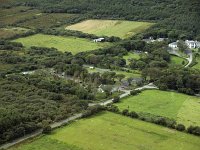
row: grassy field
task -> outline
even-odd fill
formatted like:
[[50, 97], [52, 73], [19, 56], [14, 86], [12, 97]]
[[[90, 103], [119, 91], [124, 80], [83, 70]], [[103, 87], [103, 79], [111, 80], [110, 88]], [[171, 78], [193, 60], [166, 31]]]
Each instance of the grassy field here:
[[174, 64], [177, 65], [183, 65], [182, 62], [184, 61], [186, 65], [188, 62], [188, 61], [182, 58], [175, 56], [172, 55], [171, 58], [171, 62], [170, 63], [174, 65]]
[[43, 47], [47, 47], [51, 48], [52, 47], [56, 48], [61, 51], [69, 51], [73, 53], [74, 54], [85, 51], [98, 49], [109, 45], [108, 43], [94, 43], [94, 42], [87, 39], [81, 38], [71, 37], [67, 37], [48, 35], [41, 34], [37, 34], [32, 36], [31, 36], [14, 40], [14, 41], [24, 43], [22, 44], [26, 47], [36, 46]]
[[0, 39], [5, 39], [13, 37], [13, 36], [22, 34], [28, 31], [28, 29], [17, 27], [9, 27], [11, 28], [7, 27], [9, 28], [0, 28]]
[[196, 60], [197, 64], [192, 67], [192, 68], [196, 69], [200, 69], [200, 57], [197, 57]]
[[133, 53], [129, 52], [128, 55], [122, 57], [126, 60], [126, 64], [129, 64], [129, 60], [132, 59], [136, 59], [136, 60], [140, 59], [140, 55], [136, 53]]
[[74, 16], [75, 16], [75, 15], [63, 13], [53, 13], [49, 14], [43, 13], [39, 13], [41, 14], [38, 14], [36, 18], [29, 20], [25, 22], [19, 24], [20, 26], [25, 27], [34, 28], [32, 29], [39, 28], [48, 28], [56, 26], [58, 26], [62, 25], [65, 20], [70, 18]]
[[103, 112], [98, 115], [87, 119], [82, 119], [62, 128], [56, 130], [50, 135], [43, 136], [33, 140], [34, 141], [29, 141], [21, 145], [12, 148], [9, 150], [50, 150], [48, 149], [57, 150], [151, 150], [167, 150], [176, 148], [176, 150], [198, 150], [200, 146], [200, 138], [195, 136], [176, 131], [149, 123], [133, 119], [116, 114], [108, 112]]
[[104, 69], [98, 68], [90, 69], [92, 68], [87, 68], [88, 72], [90, 73], [97, 72], [101, 73], [108, 72], [116, 72], [116, 74], [121, 74], [125, 75], [125, 78], [136, 77], [141, 77], [141, 73], [139, 71], [135, 70], [133, 70], [130, 72], [123, 71], [117, 70]]
[[196, 97], [186, 95], [173, 92], [169, 92], [156, 90], [147, 90], [149, 91], [144, 91], [140, 94], [136, 96], [131, 96], [124, 99], [120, 102], [121, 103], [116, 104], [121, 110], [124, 109], [129, 109], [130, 111], [143, 112], [147, 112], [151, 114], [168, 117], [177, 120], [178, 123], [182, 123], [187, 126], [192, 125], [200, 125], [200, 112], [199, 114], [200, 106], [200, 99]]
[[147, 29], [151, 26], [153, 25], [153, 23], [143, 22], [128, 21], [112, 20], [88, 20], [72, 25], [65, 28], [71, 30], [76, 30], [91, 34], [94, 34], [98, 36], [114, 36], [122, 38], [127, 38], [138, 33], [142, 32]]

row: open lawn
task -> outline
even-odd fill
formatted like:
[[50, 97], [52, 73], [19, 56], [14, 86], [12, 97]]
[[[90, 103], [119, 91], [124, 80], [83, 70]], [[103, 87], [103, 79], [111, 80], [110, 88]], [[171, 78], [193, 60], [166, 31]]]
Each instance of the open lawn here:
[[[173, 65], [184, 65], [188, 63], [188, 61], [182, 58], [172, 55], [171, 58], [171, 62], [169, 62]], [[182, 64], [184, 60], [184, 62], [186, 63]]]
[[131, 111], [140, 112], [144, 112], [160, 116], [163, 116], [177, 120], [178, 123], [182, 123], [187, 126], [192, 125], [200, 125], [200, 112], [199, 114], [200, 106], [200, 99], [196, 97], [178, 93], [155, 90], [146, 90], [148, 91], [143, 91], [143, 92], [136, 96], [131, 96], [123, 99], [120, 103], [116, 104], [120, 109], [121, 110], [125, 109], [129, 109]]
[[91, 41], [87, 39], [82, 38], [70, 37], [66, 37], [50, 35], [38, 34], [31, 36], [14, 40], [14, 41], [19, 42], [20, 42], [26, 47], [36, 46], [43, 47], [47, 47], [51, 48], [52, 47], [56, 48], [61, 51], [66, 52], [64, 51], [69, 51], [73, 53], [74, 54], [85, 51], [93, 50], [104, 47], [110, 45], [107, 43], [94, 43], [91, 39]]
[[200, 57], [198, 57], [197, 56], [196, 61], [198, 63], [191, 68], [198, 69], [200, 70]]
[[123, 57], [126, 61], [127, 66], [129, 64], [129, 60], [134, 59], [138, 60], [139, 58], [140, 60], [140, 55], [136, 53], [129, 52], [128, 55], [123, 56]]
[[71, 30], [76, 30], [91, 34], [94, 34], [98, 36], [114, 36], [122, 38], [127, 38], [136, 34], [142, 32], [147, 29], [153, 25], [153, 23], [145, 22], [126, 21], [114, 20], [87, 20], [82, 22], [66, 27], [66, 29]]
[[56, 130], [50, 135], [42, 136], [31, 141], [26, 142], [18, 146], [12, 148], [9, 150], [50, 150], [48, 149], [57, 150], [168, 150], [172, 149], [181, 150], [198, 150], [200, 146], [200, 138], [195, 136], [173, 130], [142, 121], [136, 120], [116, 114], [108, 112], [103, 112], [95, 116], [86, 119], [82, 119], [72, 123], [69, 125], [62, 128]]

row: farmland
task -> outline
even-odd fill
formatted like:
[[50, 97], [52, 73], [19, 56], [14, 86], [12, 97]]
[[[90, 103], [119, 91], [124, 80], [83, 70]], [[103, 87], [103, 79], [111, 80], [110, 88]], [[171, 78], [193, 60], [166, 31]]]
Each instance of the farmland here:
[[151, 90], [147, 91], [144, 91], [138, 95], [125, 98], [121, 102], [117, 104], [120, 109], [128, 109], [131, 111], [135, 111], [141, 113], [149, 113], [155, 115], [163, 116], [174, 119], [179, 123], [182, 123], [187, 126], [192, 125], [200, 125], [200, 114], [198, 113], [200, 108], [200, 101], [197, 97], [191, 96], [186, 95], [173, 92], [160, 91], [156, 90]]
[[56, 48], [61, 51], [66, 52], [64, 51], [69, 51], [75, 54], [79, 52], [91, 50], [94, 50], [109, 45], [108, 43], [95, 43], [92, 41], [86, 39], [73, 37], [67, 37], [48, 35], [41, 34], [37, 34], [35, 35], [23, 38], [20, 38], [14, 41], [19, 42], [20, 42], [26, 47], [36, 46], [41, 47], [47, 47], [51, 48], [52, 47]]
[[126, 21], [114, 20], [87, 20], [80, 23], [66, 27], [66, 29], [71, 30], [76, 30], [81, 31], [85, 33], [94, 34], [98, 36], [114, 36], [122, 38], [127, 38], [143, 31], [147, 29], [151, 26], [153, 25], [153, 23], [143, 22]]
[[35, 149], [46, 150], [50, 147], [52, 149], [67, 150], [65, 149], [74, 150], [89, 150], [87, 149], [103, 150], [107, 149], [112, 150], [122, 150], [145, 149], [152, 149], [156, 150], [165, 149], [172, 149], [176, 146], [176, 150], [187, 150], [191, 149], [196, 150], [200, 147], [200, 139], [197, 137], [183, 133], [173, 130], [162, 127], [149, 123], [129, 118], [116, 114], [108, 112], [103, 112], [95, 116], [74, 122], [69, 125], [62, 128], [55, 130], [51, 135], [42, 136], [24, 143], [18, 146], [12, 148], [9, 150], [31, 150]]

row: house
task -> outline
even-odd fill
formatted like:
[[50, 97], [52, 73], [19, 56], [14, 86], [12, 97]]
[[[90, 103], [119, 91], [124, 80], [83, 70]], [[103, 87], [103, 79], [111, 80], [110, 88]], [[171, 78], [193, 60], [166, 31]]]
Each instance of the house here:
[[93, 42], [101, 42], [105, 40], [105, 38], [97, 38], [99, 39], [94, 39]]
[[197, 41], [187, 40], [185, 42], [187, 46], [191, 49], [196, 48], [200, 48], [200, 42]]
[[178, 48], [178, 41], [176, 42], [170, 43], [168, 46], [171, 48], [175, 49]]

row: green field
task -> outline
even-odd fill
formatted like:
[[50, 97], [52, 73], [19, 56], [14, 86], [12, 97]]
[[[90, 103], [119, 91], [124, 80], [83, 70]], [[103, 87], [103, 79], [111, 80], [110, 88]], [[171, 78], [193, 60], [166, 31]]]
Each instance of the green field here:
[[188, 62], [188, 61], [182, 58], [175, 56], [172, 55], [171, 58], [171, 62], [169, 63], [177, 65], [183, 65], [182, 63], [184, 60], [185, 64], [185, 66]]
[[111, 72], [115, 72], [117, 74], [121, 74], [125, 75], [125, 78], [137, 77], [141, 77], [141, 73], [139, 71], [135, 70], [130, 70], [130, 72], [123, 71], [119, 70], [114, 70], [106, 69], [96, 68], [92, 69], [87, 67], [86, 69], [87, 69], [89, 73], [100, 72], [98, 73]]
[[192, 67], [192, 68], [196, 69], [200, 69], [200, 57], [197, 57], [196, 60], [197, 64]]
[[168, 150], [176, 148], [176, 150], [198, 150], [200, 146], [200, 138], [195, 136], [173, 130], [142, 121], [136, 120], [116, 114], [108, 112], [103, 112], [96, 116], [86, 119], [82, 119], [62, 128], [56, 130], [50, 135], [43, 136], [10, 149], [11, 150], [50, 150], [48, 149], [57, 150], [150, 150]]
[[126, 61], [127, 66], [129, 64], [129, 60], [134, 59], [138, 60], [139, 58], [140, 60], [140, 55], [136, 53], [129, 52], [128, 55], [123, 56], [123, 57]]
[[114, 36], [122, 38], [127, 38], [136, 34], [142, 32], [147, 29], [153, 25], [153, 23], [145, 22], [126, 21], [114, 20], [87, 20], [73, 25], [66, 27], [66, 29], [71, 30], [76, 30], [91, 34], [94, 34], [98, 36]]
[[66, 37], [50, 35], [38, 34], [31, 36], [14, 40], [16, 42], [20, 42], [26, 47], [36, 46], [43, 47], [47, 47], [51, 48], [52, 47], [56, 48], [61, 51], [66, 52], [64, 51], [69, 51], [73, 53], [74, 54], [85, 51], [93, 50], [104, 47], [110, 45], [107, 43], [94, 43], [94, 42], [87, 39], [82, 38], [70, 37]]
[[178, 123], [181, 123], [187, 126], [192, 125], [200, 125], [200, 112], [199, 114], [200, 106], [200, 99], [196, 97], [183, 94], [176, 93], [174, 92], [170, 92], [155, 90], [147, 90], [149, 91], [144, 91], [138, 95], [136, 96], [131, 96], [124, 99], [120, 102], [121, 103], [116, 104], [121, 110], [124, 109], [128, 109], [131, 111], [141, 112], [145, 112], [156, 115], [160, 116], [164, 116], [166, 117], [175, 119]]

